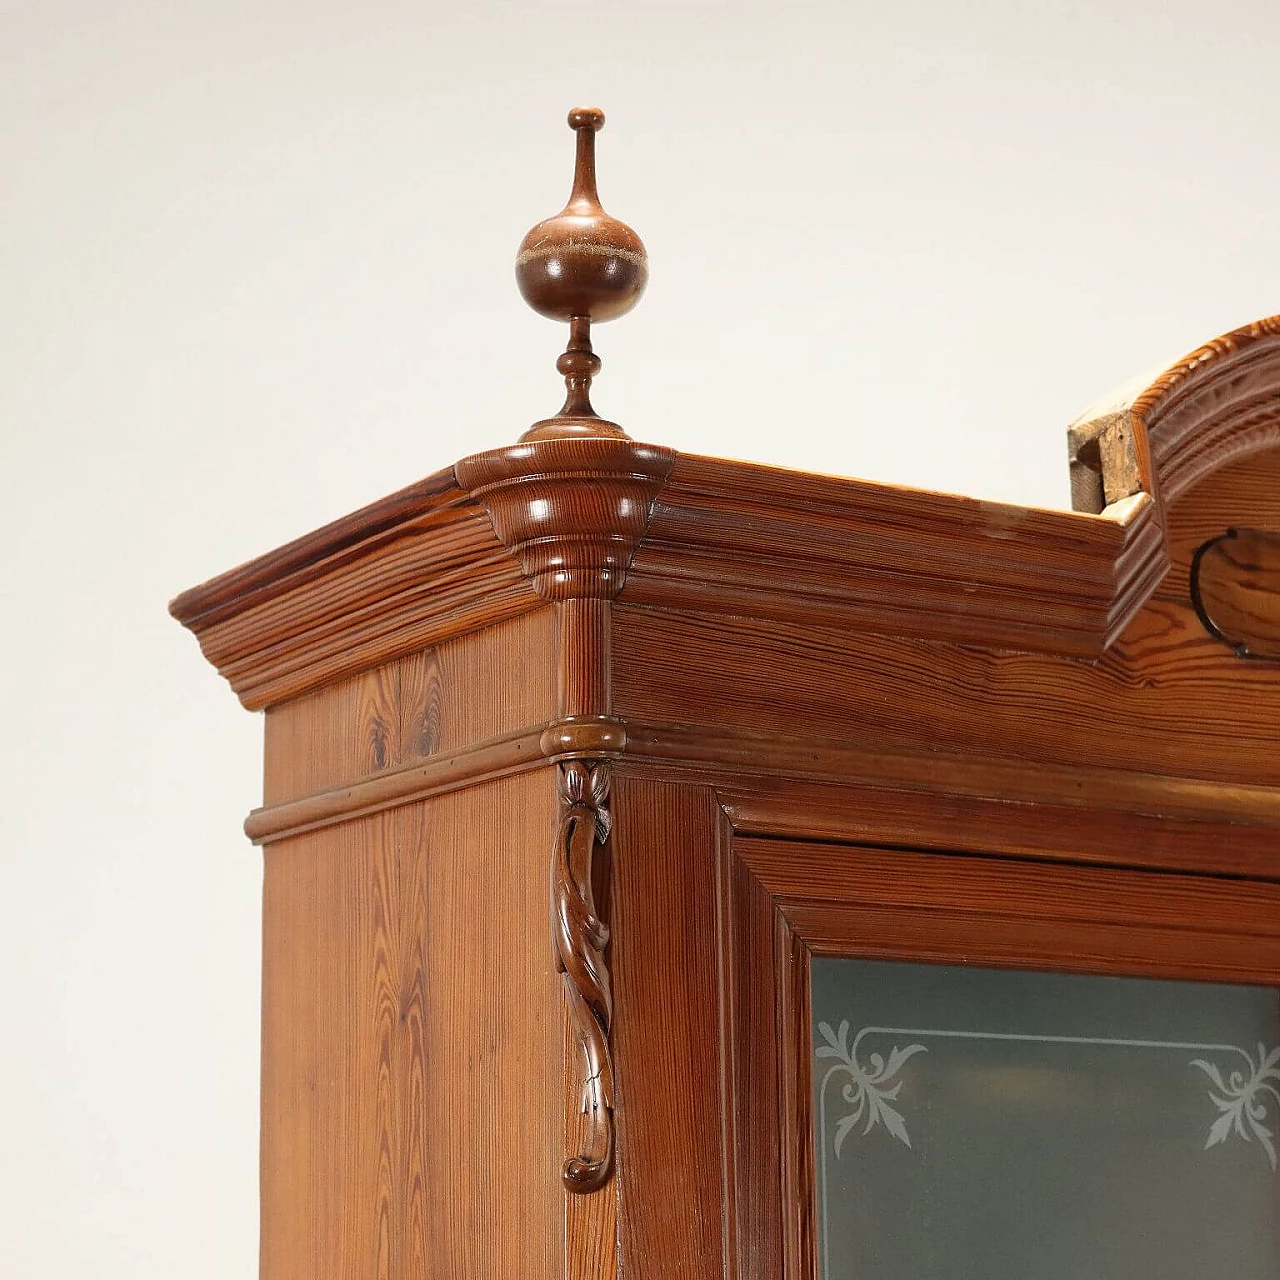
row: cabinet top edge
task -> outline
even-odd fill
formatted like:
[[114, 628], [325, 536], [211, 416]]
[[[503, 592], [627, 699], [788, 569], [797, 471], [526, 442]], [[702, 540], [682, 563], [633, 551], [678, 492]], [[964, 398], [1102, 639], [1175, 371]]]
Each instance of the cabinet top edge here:
[[[890, 634], [948, 635], [977, 644], [1089, 657], [1101, 654], [1155, 590], [1170, 566], [1165, 510], [1199, 479], [1252, 451], [1280, 447], [1280, 315], [1229, 332], [1103, 399], [1068, 428], [1075, 511], [1037, 508], [675, 451], [626, 440], [538, 440], [468, 458], [176, 596], [169, 612], [199, 637], [206, 654], [249, 706], [265, 706], [343, 674], [336, 652], [306, 676], [277, 680], [283, 668], [303, 669], [315, 635], [341, 630], [342, 616], [359, 614], [364, 631], [390, 628], [396, 635], [363, 654], [364, 665], [508, 618], [568, 594], [604, 594], [637, 604], [748, 613], [793, 597], [798, 614], [830, 617], [847, 609], [849, 625]], [[558, 541], [575, 549], [572, 582], [559, 582]], [[492, 460], [501, 460], [501, 484], [494, 487]], [[811, 588], [797, 591], [798, 572]]]

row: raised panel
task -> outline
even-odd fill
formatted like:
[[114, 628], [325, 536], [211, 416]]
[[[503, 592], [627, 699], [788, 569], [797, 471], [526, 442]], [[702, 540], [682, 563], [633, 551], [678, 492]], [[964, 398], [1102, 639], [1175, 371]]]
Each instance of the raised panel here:
[[[742, 1259], [780, 1256], [788, 1280], [811, 1280], [818, 1272], [817, 1172], [810, 1070], [815, 1048], [807, 993], [816, 957], [851, 957], [957, 966], [985, 966], [1047, 973], [1120, 975], [1249, 984], [1268, 989], [1280, 985], [1280, 888], [1273, 884], [902, 850], [738, 834], [725, 840], [727, 987], [743, 994], [726, 1006], [728, 1114], [757, 1118], [731, 1128], [728, 1165], [736, 1205], [778, 1196], [781, 1215], [757, 1214], [750, 1220], [751, 1238], [739, 1243], [736, 1275], [742, 1280], [758, 1275]], [[763, 947], [765, 910], [772, 914], [773, 945]]]

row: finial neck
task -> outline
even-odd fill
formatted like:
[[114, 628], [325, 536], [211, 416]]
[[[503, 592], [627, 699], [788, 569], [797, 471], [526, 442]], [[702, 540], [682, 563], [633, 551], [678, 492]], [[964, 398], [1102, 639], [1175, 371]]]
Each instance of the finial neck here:
[[597, 126], [592, 122], [575, 126], [576, 138], [575, 169], [572, 188], [566, 210], [581, 213], [591, 213], [601, 210], [597, 187], [595, 156], [595, 134]]
[[565, 377], [566, 399], [559, 416], [564, 417], [597, 417], [590, 401], [590, 389], [592, 378], [600, 372], [601, 361], [593, 352], [590, 336], [590, 319], [584, 316], [574, 316], [570, 322], [570, 338], [566, 350], [557, 360], [557, 370]]
[[557, 416], [537, 422], [521, 437], [522, 441], [573, 436], [600, 436], [626, 438], [626, 434], [617, 424], [598, 417], [590, 401], [591, 380], [600, 372], [601, 361], [593, 352], [590, 336], [590, 318], [585, 316], [573, 316], [570, 320], [570, 338], [566, 349], [557, 360], [557, 369], [564, 377], [566, 388], [566, 400]]

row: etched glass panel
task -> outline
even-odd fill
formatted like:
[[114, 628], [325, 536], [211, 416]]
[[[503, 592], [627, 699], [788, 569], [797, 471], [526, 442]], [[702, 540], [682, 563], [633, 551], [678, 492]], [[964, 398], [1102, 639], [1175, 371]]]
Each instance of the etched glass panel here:
[[1280, 994], [1273, 988], [996, 970], [815, 957], [812, 964], [813, 1049], [820, 1274], [827, 1280], [1173, 1280], [1275, 1280], [1280, 1274], [1280, 1188], [1276, 1143], [1280, 1103]]

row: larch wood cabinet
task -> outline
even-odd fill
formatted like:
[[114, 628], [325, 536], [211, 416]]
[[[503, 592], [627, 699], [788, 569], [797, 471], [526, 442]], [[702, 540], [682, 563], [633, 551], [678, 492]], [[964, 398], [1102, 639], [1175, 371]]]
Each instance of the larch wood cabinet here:
[[261, 1280], [1207, 1280], [1279, 1280], [1280, 1267], [1280, 316], [1228, 334], [1088, 413], [1069, 429], [1074, 513], [1035, 510], [705, 458], [636, 442], [591, 410], [591, 324], [626, 312], [648, 278], [643, 244], [599, 206], [593, 163], [599, 110], [574, 109], [576, 177], [566, 210], [532, 229], [516, 258], [519, 288], [538, 312], [569, 324], [565, 406], [510, 447], [479, 454], [178, 598], [171, 607], [248, 708], [265, 710], [265, 798], [245, 826], [265, 855], [261, 1155]]
[[1280, 1275], [1274, 1138], [1280, 1113], [1280, 320], [1231, 332], [1080, 420], [1069, 430], [1077, 512], [1034, 510], [675, 453], [618, 436], [546, 436], [475, 456], [178, 598], [172, 608], [248, 708], [265, 710], [265, 799], [246, 824], [265, 854], [261, 1168], [263, 1280], [731, 1278], [1272, 1277]]

